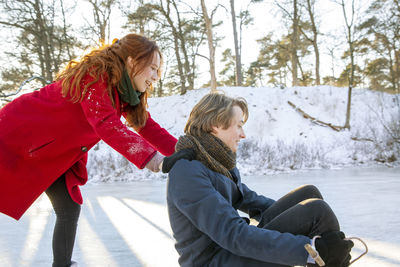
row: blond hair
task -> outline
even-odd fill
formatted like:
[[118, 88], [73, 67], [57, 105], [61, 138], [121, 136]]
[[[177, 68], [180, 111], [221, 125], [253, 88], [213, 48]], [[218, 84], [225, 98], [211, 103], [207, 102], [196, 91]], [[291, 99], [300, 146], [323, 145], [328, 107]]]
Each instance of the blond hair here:
[[246, 122], [248, 118], [248, 106], [246, 100], [241, 97], [233, 98], [227, 96], [221, 92], [206, 94], [193, 108], [191, 112], [188, 120], [184, 129], [184, 133], [196, 136], [200, 136], [202, 132], [210, 133], [213, 131], [213, 127], [221, 127], [226, 130], [231, 125], [233, 116], [233, 107], [238, 106], [242, 111], [244, 115], [244, 122]]

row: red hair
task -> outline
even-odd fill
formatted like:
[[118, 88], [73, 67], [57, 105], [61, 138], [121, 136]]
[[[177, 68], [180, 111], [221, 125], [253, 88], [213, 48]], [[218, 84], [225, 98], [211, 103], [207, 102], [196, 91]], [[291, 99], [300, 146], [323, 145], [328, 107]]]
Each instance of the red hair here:
[[[159, 48], [155, 42], [141, 35], [135, 34], [129, 34], [110, 45], [104, 45], [91, 51], [82, 57], [79, 61], [71, 60], [67, 65], [57, 76], [56, 80], [62, 80], [62, 93], [64, 97], [70, 97], [71, 101], [75, 103], [82, 101], [89, 87], [101, 79], [106, 79], [108, 94], [115, 108], [113, 94], [113, 88], [117, 87], [120, 91], [119, 84], [129, 56], [135, 64], [129, 74], [131, 78], [143, 71], [146, 66], [150, 65], [156, 52], [160, 54], [161, 64], [162, 62], [162, 56]], [[128, 125], [138, 130], [145, 125], [148, 115], [146, 110], [148, 93], [147, 91], [141, 94], [139, 104], [133, 107], [128, 105], [123, 111], [127, 113], [127, 118]], [[88, 75], [94, 79], [92, 81], [85, 83], [85, 77]], [[159, 68], [158, 74], [160, 77], [161, 71]], [[150, 92], [154, 88], [150, 86]]]

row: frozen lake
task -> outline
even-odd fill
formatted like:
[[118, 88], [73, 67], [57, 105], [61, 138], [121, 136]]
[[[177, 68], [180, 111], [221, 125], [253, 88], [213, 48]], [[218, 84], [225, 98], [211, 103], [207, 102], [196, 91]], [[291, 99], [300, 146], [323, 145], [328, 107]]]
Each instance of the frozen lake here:
[[[111, 184], [88, 184], [82, 188], [84, 199], [78, 230], [73, 259], [78, 261], [80, 267], [87, 266], [178, 266], [174, 243], [168, 220], [165, 196], [165, 180]], [[381, 167], [377, 168], [351, 168], [339, 170], [318, 170], [258, 177], [243, 177], [244, 183], [257, 192], [276, 199], [302, 184], [315, 184], [337, 215], [343, 231], [349, 236], [359, 236], [368, 243], [370, 253], [351, 266], [358, 267], [389, 267], [400, 266], [400, 167], [392, 168]], [[49, 201], [46, 196], [42, 196], [37, 201], [18, 222], [0, 213], [0, 267], [38, 266], [51, 266], [52, 253], [51, 248], [51, 238], [55, 218]]]

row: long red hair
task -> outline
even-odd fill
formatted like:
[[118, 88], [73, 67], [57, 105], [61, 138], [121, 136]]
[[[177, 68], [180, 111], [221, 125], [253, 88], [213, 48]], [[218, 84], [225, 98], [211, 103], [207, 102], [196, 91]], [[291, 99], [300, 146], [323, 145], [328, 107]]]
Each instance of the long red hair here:
[[[72, 59], [63, 70], [58, 73], [56, 80], [62, 80], [62, 93], [64, 97], [70, 97], [70, 100], [75, 103], [82, 101], [89, 87], [95, 83], [102, 79], [106, 79], [108, 94], [114, 106], [115, 106], [113, 95], [113, 88], [116, 87], [120, 90], [119, 85], [128, 57], [132, 58], [135, 65], [129, 74], [131, 78], [143, 71], [146, 66], [150, 65], [156, 52], [159, 53], [162, 62], [162, 56], [159, 48], [155, 42], [141, 35], [135, 34], [129, 34], [110, 45], [104, 45], [98, 48], [92, 50], [78, 61]], [[148, 93], [147, 91], [141, 94], [139, 104], [133, 107], [128, 105], [123, 110], [127, 115], [126, 119], [129, 125], [137, 130], [144, 126], [147, 120], [148, 116], [146, 109]], [[90, 82], [85, 82], [85, 78], [88, 74], [92, 79]], [[161, 75], [160, 68], [157, 75]], [[150, 92], [154, 88], [150, 86]]]

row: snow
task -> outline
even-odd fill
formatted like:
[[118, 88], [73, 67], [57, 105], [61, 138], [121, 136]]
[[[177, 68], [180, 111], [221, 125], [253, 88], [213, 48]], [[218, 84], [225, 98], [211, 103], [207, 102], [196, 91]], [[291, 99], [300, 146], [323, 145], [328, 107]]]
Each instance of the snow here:
[[[400, 145], [393, 142], [387, 129], [400, 122], [400, 96], [397, 96], [365, 89], [353, 89], [350, 122], [351, 129], [337, 132], [330, 128], [318, 125], [305, 118], [287, 103], [289, 101], [314, 118], [336, 126], [343, 126], [345, 122], [347, 99], [347, 89], [329, 86], [274, 88], [268, 87], [255, 88], [243, 87], [230, 87], [218, 88], [230, 96], [245, 98], [249, 106], [249, 118], [244, 127], [246, 138], [240, 142], [237, 164], [242, 174], [249, 175], [270, 174], [308, 169], [329, 169], [342, 168], [347, 166], [398, 165], [400, 161], [399, 157]], [[144, 180], [149, 179], [165, 179], [166, 175], [138, 169], [101, 141], [95, 150], [89, 151], [88, 171], [91, 182]], [[193, 107], [205, 94], [209, 93], [209, 89], [188, 91], [184, 96], [179, 95], [157, 98], [149, 98], [149, 108], [152, 118], [176, 137], [184, 134], [183, 130], [190, 112]]]

